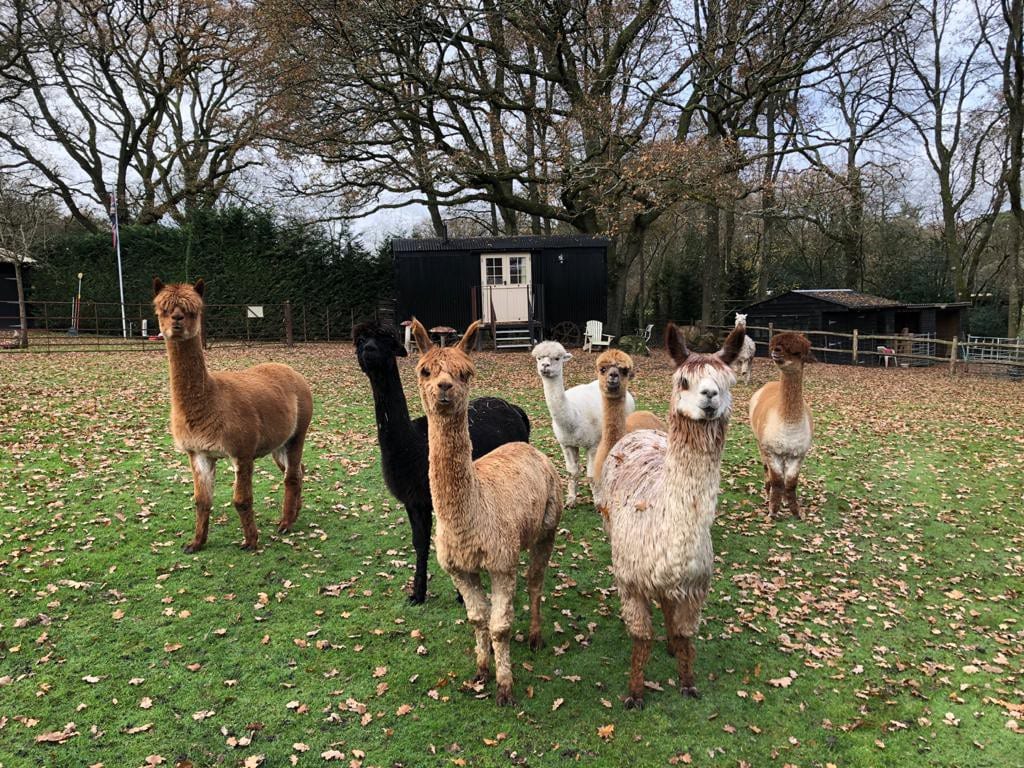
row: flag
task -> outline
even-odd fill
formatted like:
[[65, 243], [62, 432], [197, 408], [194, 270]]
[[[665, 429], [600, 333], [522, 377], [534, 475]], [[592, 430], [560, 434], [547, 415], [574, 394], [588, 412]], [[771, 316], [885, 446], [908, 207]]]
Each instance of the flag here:
[[109, 215], [112, 227], [112, 243], [115, 253], [118, 252], [119, 244], [119, 233], [117, 209], [117, 203], [116, 192], [113, 192], [110, 197], [110, 202]]

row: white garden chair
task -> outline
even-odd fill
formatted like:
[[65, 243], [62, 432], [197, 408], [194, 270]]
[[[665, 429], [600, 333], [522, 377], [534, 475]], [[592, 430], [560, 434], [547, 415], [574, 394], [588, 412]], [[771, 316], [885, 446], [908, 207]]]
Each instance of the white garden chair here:
[[897, 360], [895, 349], [880, 344], [876, 349], [879, 356], [883, 357], [884, 363], [884, 367], [888, 368], [891, 359], [895, 367], [899, 367], [898, 358]]
[[586, 325], [586, 329], [584, 334], [583, 351], [592, 351], [596, 348], [608, 348], [615, 336], [603, 334], [603, 322], [596, 320], [589, 320]]
[[638, 336], [643, 340], [645, 344], [649, 343], [652, 334], [653, 328], [653, 324], [649, 324], [645, 327], [636, 329], [636, 335]]

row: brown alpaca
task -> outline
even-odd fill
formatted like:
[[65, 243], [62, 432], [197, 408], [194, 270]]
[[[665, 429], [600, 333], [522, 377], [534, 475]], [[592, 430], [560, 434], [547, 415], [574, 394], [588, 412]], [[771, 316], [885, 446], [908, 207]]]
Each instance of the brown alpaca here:
[[259, 535], [253, 512], [252, 477], [255, 459], [270, 454], [284, 473], [285, 491], [283, 512], [277, 532], [287, 532], [296, 521], [301, 505], [303, 445], [312, 414], [312, 393], [306, 380], [286, 364], [268, 363], [235, 372], [209, 372], [206, 367], [201, 337], [204, 283], [164, 285], [159, 279], [153, 278], [154, 304], [161, 331], [165, 338], [170, 370], [171, 402], [171, 431], [176, 447], [188, 453], [193, 475], [196, 522], [194, 539], [183, 548], [187, 554], [200, 550], [206, 542], [213, 495], [216, 460], [229, 457], [236, 467], [233, 501], [240, 518], [244, 536], [243, 549], [256, 550]]
[[780, 514], [783, 500], [793, 516], [800, 517], [800, 512], [796, 492], [800, 468], [811, 446], [813, 431], [811, 411], [803, 399], [802, 383], [804, 363], [815, 361], [809, 340], [802, 333], [784, 332], [774, 336], [769, 345], [770, 357], [780, 370], [780, 381], [768, 382], [752, 396], [749, 406], [751, 427], [757, 440], [765, 472], [765, 490], [770, 518]]
[[650, 411], [635, 411], [627, 416], [625, 406], [629, 383], [635, 377], [635, 369], [631, 357], [620, 349], [610, 349], [600, 354], [595, 363], [598, 385], [602, 394], [603, 410], [602, 437], [595, 456], [593, 482], [595, 490], [595, 498], [600, 485], [601, 470], [608, 455], [616, 443], [627, 433], [642, 429], [655, 429], [665, 431], [666, 427], [663, 421]]
[[[540, 610], [541, 590], [562, 509], [560, 479], [550, 459], [528, 443], [506, 443], [473, 462], [468, 421], [469, 388], [475, 370], [467, 352], [472, 349], [481, 322], [474, 322], [457, 345], [441, 348], [434, 345], [421, 323], [413, 320], [412, 331], [423, 354], [417, 365], [420, 395], [428, 422], [429, 480], [436, 521], [435, 543], [439, 565], [448, 573], [464, 599], [467, 615], [476, 633], [476, 682], [488, 680], [492, 645], [495, 660], [498, 706], [511, 705], [513, 680], [510, 656], [510, 635], [514, 614], [515, 589], [520, 550], [531, 552], [527, 578], [530, 607], [529, 645], [534, 651], [541, 646]], [[490, 573], [491, 594], [489, 598], [481, 584], [481, 571]]]
[[614, 577], [622, 605], [622, 617], [633, 644], [626, 708], [642, 708], [644, 701], [644, 668], [649, 657], [653, 638], [651, 602], [657, 601], [664, 612], [669, 651], [676, 657], [681, 693], [697, 697], [693, 669], [695, 652], [694, 639], [714, 569], [711, 529], [714, 520], [720, 484], [721, 457], [731, 410], [731, 388], [736, 379], [729, 365], [741, 349], [746, 329], [735, 327], [718, 354], [690, 354], [678, 328], [670, 323], [665, 334], [668, 349], [677, 367], [672, 379], [668, 433], [643, 429], [626, 435], [616, 444], [603, 471], [600, 508], [610, 542]]

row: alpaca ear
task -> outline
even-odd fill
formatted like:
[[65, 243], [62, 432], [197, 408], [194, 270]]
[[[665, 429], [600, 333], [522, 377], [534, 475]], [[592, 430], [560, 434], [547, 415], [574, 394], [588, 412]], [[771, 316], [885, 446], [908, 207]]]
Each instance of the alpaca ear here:
[[427, 331], [420, 321], [414, 317], [412, 320], [411, 331], [414, 338], [420, 351], [421, 355], [426, 353], [430, 349], [435, 346], [434, 342], [431, 340]]
[[205, 287], [205, 282], [203, 278], [199, 278], [196, 282], [193, 287], [195, 291], [200, 297], [204, 297]]
[[468, 327], [457, 345], [460, 350], [466, 354], [468, 354], [474, 349], [482, 322], [478, 319]]
[[154, 276], [152, 284], [153, 290], [153, 296], [155, 297], [161, 293], [164, 288], [164, 284], [159, 277]]
[[817, 363], [818, 361], [812, 350], [808, 347], [802, 358], [804, 363]]
[[718, 354], [724, 363], [728, 365], [734, 361], [742, 350], [745, 335], [745, 325], [735, 326], [726, 339], [722, 348]]
[[561, 356], [561, 360], [564, 362], [572, 359], [572, 354], [567, 351]]
[[670, 322], [666, 325], [665, 338], [666, 346], [670, 355], [677, 366], [682, 364], [689, 356], [689, 351], [686, 346], [685, 339], [682, 333], [674, 323]]

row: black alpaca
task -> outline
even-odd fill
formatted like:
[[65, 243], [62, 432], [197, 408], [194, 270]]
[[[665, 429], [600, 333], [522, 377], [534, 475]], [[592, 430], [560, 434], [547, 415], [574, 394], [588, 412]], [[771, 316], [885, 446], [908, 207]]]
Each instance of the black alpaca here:
[[[432, 520], [432, 505], [428, 477], [428, 445], [426, 416], [411, 420], [395, 356], [406, 356], [407, 352], [393, 331], [374, 323], [364, 323], [353, 328], [353, 338], [360, 367], [369, 378], [374, 398], [378, 439], [381, 451], [383, 476], [388, 489], [406, 508], [411, 525], [416, 559], [415, 577], [410, 603], [422, 604], [426, 598], [427, 566]], [[472, 401], [469, 406], [469, 425], [474, 460], [507, 442], [529, 442], [530, 426], [528, 417], [522, 409], [499, 398], [483, 397]]]

